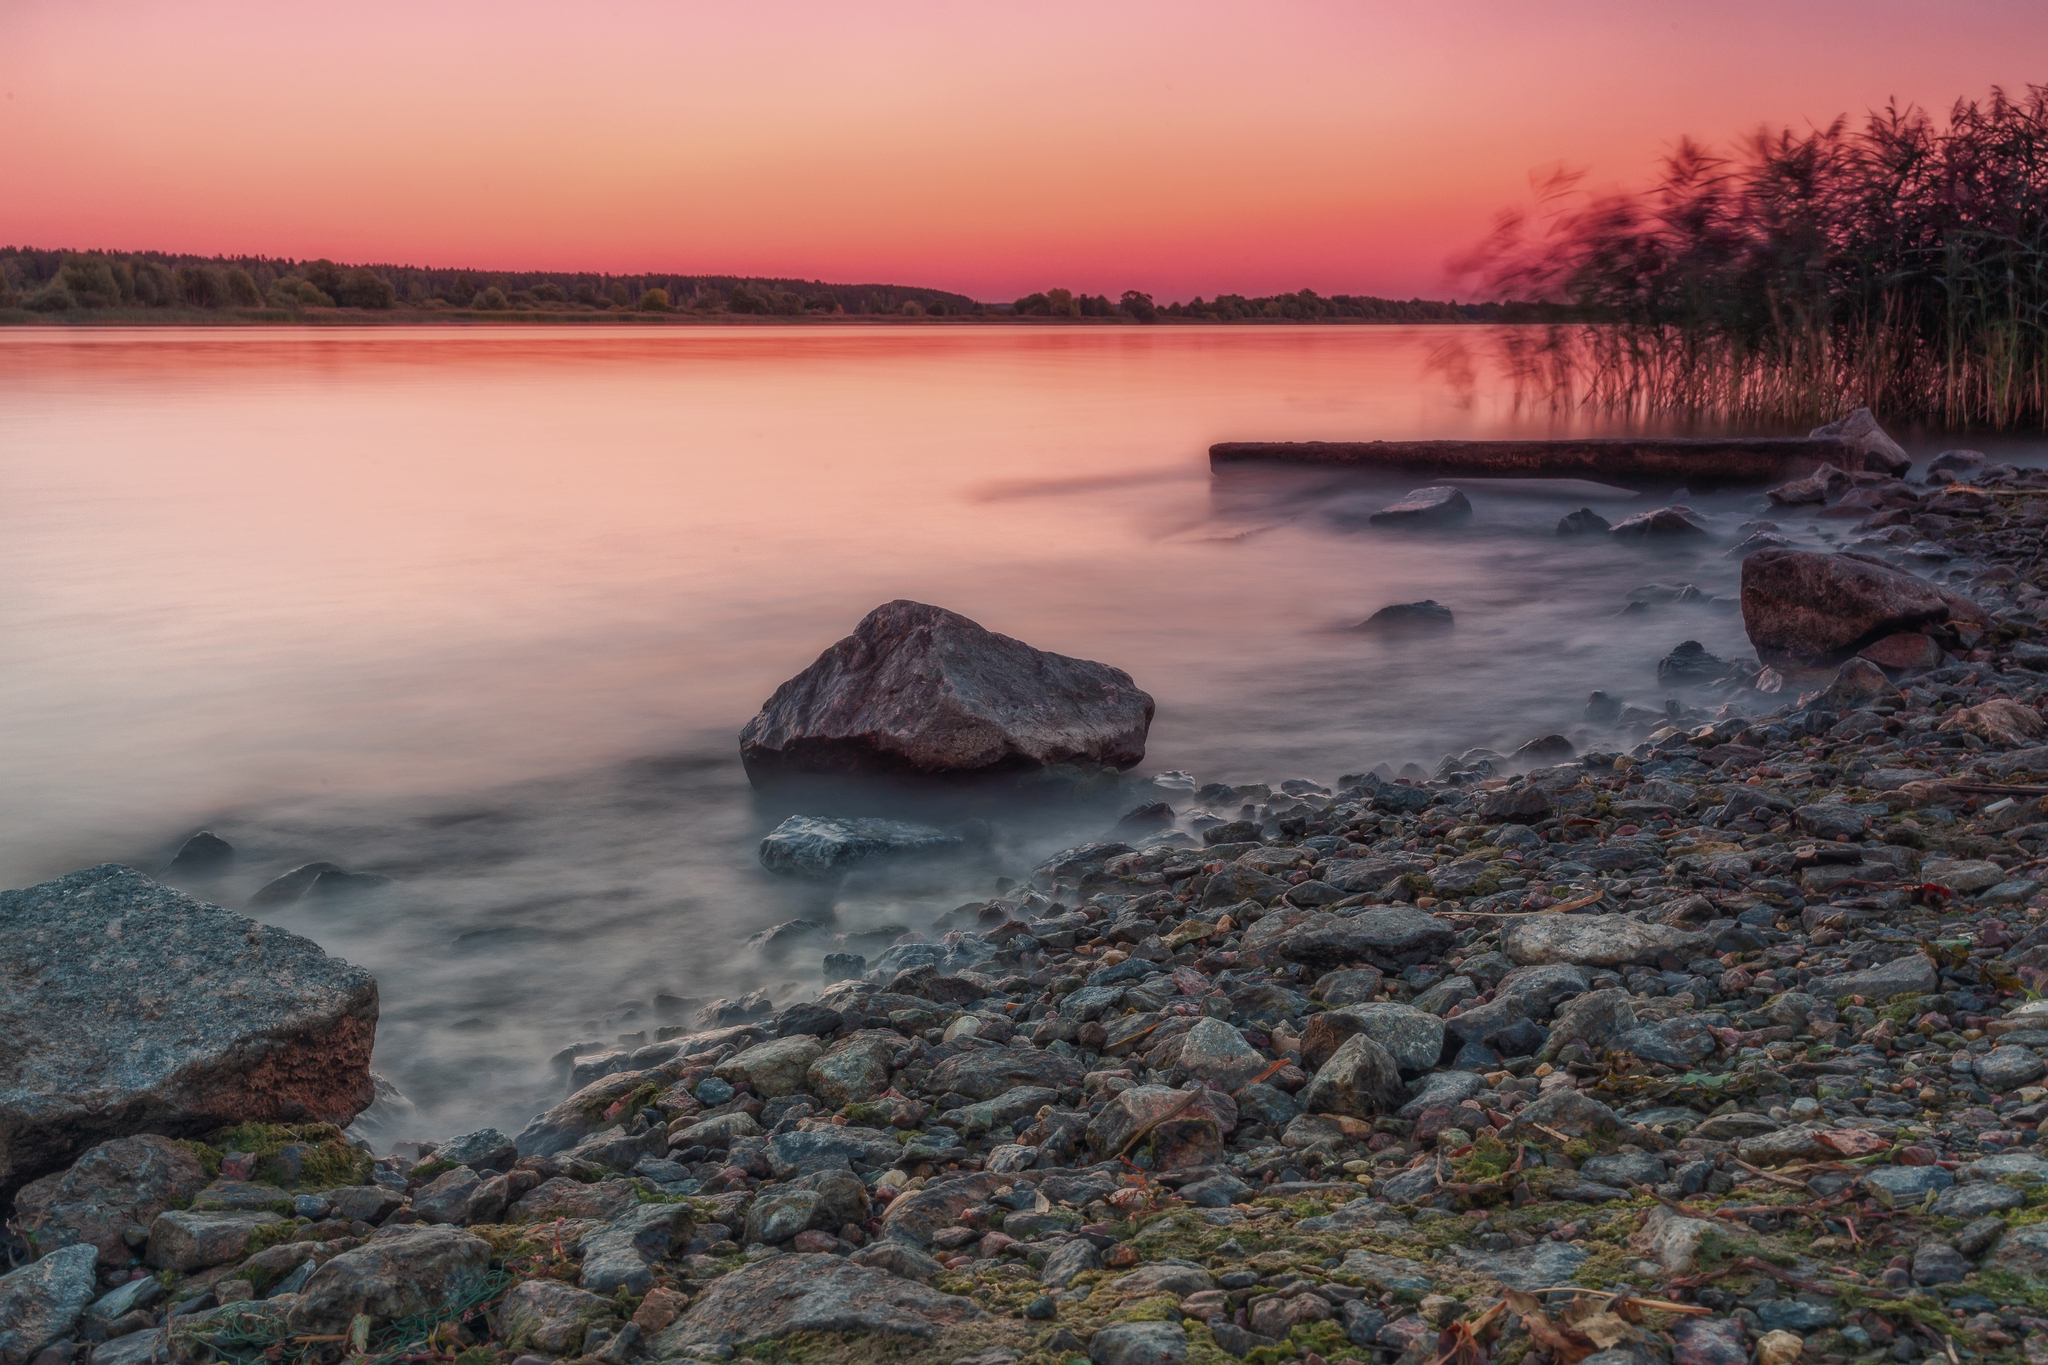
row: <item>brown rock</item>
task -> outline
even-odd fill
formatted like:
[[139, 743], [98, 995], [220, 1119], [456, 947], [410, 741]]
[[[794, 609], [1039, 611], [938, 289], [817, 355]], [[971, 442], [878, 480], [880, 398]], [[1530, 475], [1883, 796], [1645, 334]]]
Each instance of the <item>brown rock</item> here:
[[608, 1221], [632, 1205], [636, 1199], [634, 1187], [626, 1179], [615, 1179], [586, 1185], [565, 1177], [553, 1177], [511, 1204], [506, 1221], [519, 1223], [558, 1218], [575, 1218]]
[[1927, 635], [1912, 630], [1889, 635], [1861, 649], [1857, 656], [1892, 672], [1920, 672], [1940, 667], [1944, 652], [1939, 643]]
[[666, 1287], [657, 1287], [647, 1294], [631, 1320], [648, 1337], [664, 1329], [676, 1320], [688, 1304], [688, 1297], [679, 1291]]
[[740, 734], [742, 760], [755, 786], [769, 786], [808, 774], [942, 775], [1028, 769], [1063, 763], [1126, 768], [1142, 760], [1155, 703], [1126, 673], [1106, 665], [1041, 651], [941, 608], [900, 600], [878, 608], [802, 673], [780, 687]]
[[148, 1264], [159, 1269], [184, 1272], [241, 1261], [249, 1252], [250, 1242], [260, 1231], [286, 1222], [280, 1215], [268, 1212], [197, 1212], [172, 1210], [159, 1214], [151, 1224], [145, 1255]]
[[1482, 823], [1502, 822], [1523, 825], [1536, 824], [1552, 815], [1555, 811], [1550, 797], [1538, 788], [1525, 787], [1503, 788], [1488, 793], [1482, 802], [1480, 817]]
[[1125, 1152], [1134, 1142], [1149, 1139], [1153, 1144], [1157, 1169], [1179, 1169], [1212, 1161], [1222, 1154], [1222, 1140], [1235, 1130], [1238, 1118], [1236, 1105], [1228, 1095], [1212, 1090], [1182, 1091], [1154, 1085], [1140, 1085], [1120, 1093], [1087, 1125], [1088, 1144], [1105, 1160]]
[[1015, 1183], [1015, 1176], [986, 1173], [952, 1180], [897, 1197], [890, 1203], [882, 1221], [884, 1234], [921, 1248], [929, 1245], [933, 1234], [942, 1228], [956, 1225], [960, 1215], [966, 1208], [984, 1201], [1001, 1188]]
[[1333, 1315], [1330, 1303], [1318, 1295], [1305, 1293], [1289, 1297], [1270, 1295], [1260, 1299], [1251, 1306], [1249, 1317], [1251, 1330], [1259, 1335], [1285, 1340], [1293, 1328], [1314, 1322], [1327, 1320]]
[[1985, 628], [1990, 623], [1980, 608], [1962, 596], [1879, 562], [1853, 555], [1766, 548], [1748, 558], [1743, 564], [1741, 600], [1746, 631], [1764, 662], [1815, 666], [1835, 664], [1889, 635], [1952, 623]]
[[1311, 1017], [1301, 1037], [1301, 1056], [1303, 1067], [1313, 1073], [1328, 1061], [1345, 1039], [1364, 1030], [1363, 1020], [1340, 1010], [1327, 1010]]

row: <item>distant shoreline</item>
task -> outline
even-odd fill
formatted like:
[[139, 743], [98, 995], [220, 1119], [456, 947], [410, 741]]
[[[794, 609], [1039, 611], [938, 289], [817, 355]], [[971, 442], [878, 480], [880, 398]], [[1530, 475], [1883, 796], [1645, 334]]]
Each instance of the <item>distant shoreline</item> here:
[[149, 327], [223, 327], [381, 328], [438, 325], [512, 326], [737, 327], [1043, 327], [1054, 326], [1161, 327], [1332, 326], [1359, 327], [1497, 325], [1498, 319], [1445, 319], [1411, 320], [1328, 317], [1314, 319], [1177, 317], [1162, 315], [1150, 323], [1125, 316], [1095, 317], [1014, 316], [1004, 313], [910, 316], [895, 314], [844, 314], [794, 316], [677, 311], [665, 314], [630, 310], [583, 311], [442, 309], [334, 309], [165, 310], [160, 308], [71, 310], [50, 314], [24, 309], [0, 309], [0, 327], [48, 327], [74, 329]]

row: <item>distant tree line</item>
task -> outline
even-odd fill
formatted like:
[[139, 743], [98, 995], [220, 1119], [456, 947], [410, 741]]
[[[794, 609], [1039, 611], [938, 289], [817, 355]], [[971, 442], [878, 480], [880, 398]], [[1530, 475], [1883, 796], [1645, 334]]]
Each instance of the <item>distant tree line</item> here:
[[917, 287], [745, 277], [491, 271], [380, 265], [342, 266], [331, 261], [262, 257], [202, 257], [159, 253], [86, 252], [0, 247], [0, 307], [46, 312], [116, 309], [247, 310], [363, 309], [477, 310], [487, 312], [695, 312], [797, 317], [844, 313], [943, 316], [980, 312], [984, 308], [966, 295]]
[[1016, 299], [1009, 311], [1015, 316], [1090, 318], [1122, 316], [1146, 324], [1170, 319], [1203, 322], [1276, 321], [1309, 322], [1340, 320], [1395, 323], [1487, 322], [1517, 319], [1518, 310], [1512, 304], [1492, 303], [1463, 304], [1417, 299], [1406, 301], [1351, 295], [1321, 296], [1306, 288], [1296, 293], [1257, 297], [1225, 294], [1208, 301], [1199, 296], [1186, 303], [1156, 304], [1148, 293], [1126, 290], [1118, 301], [1062, 289], [1053, 289]]
[[52, 313], [128, 310], [242, 311], [254, 315], [293, 315], [309, 310], [458, 310], [489, 313], [694, 313], [794, 317], [850, 314], [937, 317], [1100, 319], [1139, 323], [1273, 321], [1452, 322], [1514, 320], [1512, 306], [1318, 295], [1312, 290], [1266, 297], [1227, 295], [1159, 306], [1143, 291], [1124, 291], [1119, 299], [1056, 288], [1022, 297], [1009, 305], [985, 305], [961, 294], [916, 287], [741, 277], [490, 271], [379, 265], [342, 265], [331, 261], [262, 257], [203, 257], [153, 253], [84, 252], [0, 247], [0, 308]]

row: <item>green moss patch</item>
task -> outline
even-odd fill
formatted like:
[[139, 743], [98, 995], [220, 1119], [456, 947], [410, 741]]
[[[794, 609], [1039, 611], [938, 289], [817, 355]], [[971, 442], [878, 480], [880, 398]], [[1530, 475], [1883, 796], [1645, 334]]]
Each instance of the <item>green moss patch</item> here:
[[205, 1155], [194, 1147], [204, 1166], [210, 1157], [209, 1176], [218, 1176], [221, 1156], [228, 1152], [245, 1152], [257, 1157], [253, 1181], [288, 1189], [328, 1189], [367, 1182], [374, 1165], [372, 1156], [349, 1145], [339, 1129], [329, 1124], [284, 1125], [249, 1123], [220, 1130], [208, 1136]]

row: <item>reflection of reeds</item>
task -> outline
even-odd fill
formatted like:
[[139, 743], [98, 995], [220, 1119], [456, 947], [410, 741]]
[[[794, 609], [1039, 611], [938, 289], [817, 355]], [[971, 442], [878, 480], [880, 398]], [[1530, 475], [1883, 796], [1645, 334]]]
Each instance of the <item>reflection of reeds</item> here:
[[1758, 133], [1726, 157], [1682, 142], [1651, 189], [1636, 193], [1586, 196], [1574, 175], [1559, 172], [1540, 184], [1536, 211], [1503, 215], [1493, 236], [1459, 265], [1494, 296], [1527, 300], [1533, 326], [1504, 331], [1500, 358], [1521, 400], [1667, 420], [1792, 424], [1828, 419], [1859, 403], [1891, 416], [2000, 427], [2048, 425], [2048, 86], [2033, 86], [2017, 101], [1995, 88], [1986, 103], [1958, 102], [1942, 127], [1918, 109], [1887, 108], [1853, 130], [1844, 119], [1803, 136]]

